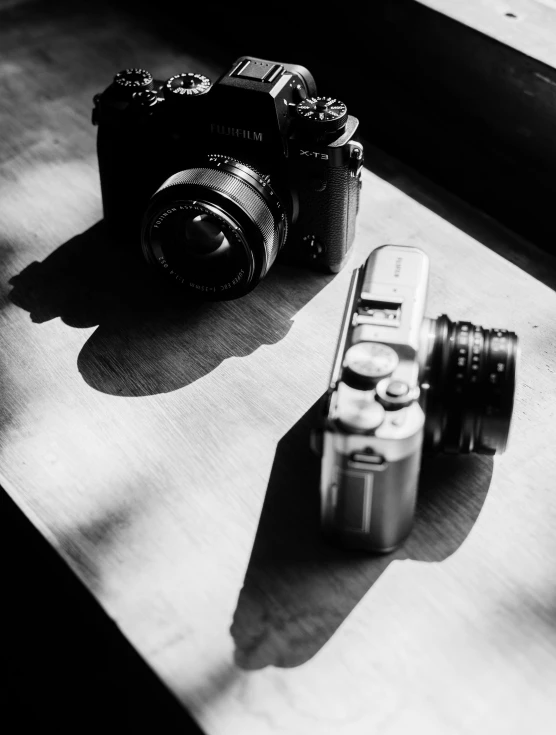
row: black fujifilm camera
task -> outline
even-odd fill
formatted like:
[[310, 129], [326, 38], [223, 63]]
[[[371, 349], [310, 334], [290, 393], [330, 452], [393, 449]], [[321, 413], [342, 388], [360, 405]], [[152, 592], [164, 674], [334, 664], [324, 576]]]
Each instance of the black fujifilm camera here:
[[387, 245], [374, 249], [366, 264], [353, 273], [321, 426], [312, 435], [317, 449], [322, 452], [321, 483], [321, 520], [325, 535], [345, 546], [386, 553], [398, 546], [410, 531], [414, 515], [422, 450], [456, 453], [478, 452], [491, 455], [505, 450], [513, 407], [518, 344], [516, 334], [505, 329], [485, 329], [466, 321], [452, 321], [444, 314], [435, 319], [425, 317], [429, 264], [426, 254], [415, 247]]
[[104, 213], [108, 226], [122, 241], [141, 237], [143, 255], [150, 264], [185, 291], [210, 299], [233, 299], [250, 291], [265, 276], [278, 254], [284, 261], [334, 272], [339, 271], [353, 242], [361, 181], [363, 146], [354, 139], [359, 124], [340, 100], [318, 96], [313, 76], [305, 67], [242, 56], [214, 85], [200, 73], [181, 73], [165, 81], [154, 80], [148, 71], [130, 68], [117, 74], [109, 87], [94, 98], [93, 122], [98, 125], [98, 154]]

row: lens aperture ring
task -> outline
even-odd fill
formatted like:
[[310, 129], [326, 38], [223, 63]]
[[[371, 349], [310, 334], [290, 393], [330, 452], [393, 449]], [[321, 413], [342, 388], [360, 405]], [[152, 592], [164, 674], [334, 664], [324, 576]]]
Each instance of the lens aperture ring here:
[[451, 394], [446, 406], [450, 412], [447, 416], [444, 442], [447, 450], [468, 453], [474, 450], [475, 439], [479, 434], [482, 409], [481, 404], [482, 391], [477, 389], [482, 382], [484, 370], [484, 339], [483, 330], [469, 322], [457, 322], [452, 325], [450, 340], [449, 363], [447, 367], [447, 379], [446, 384]]

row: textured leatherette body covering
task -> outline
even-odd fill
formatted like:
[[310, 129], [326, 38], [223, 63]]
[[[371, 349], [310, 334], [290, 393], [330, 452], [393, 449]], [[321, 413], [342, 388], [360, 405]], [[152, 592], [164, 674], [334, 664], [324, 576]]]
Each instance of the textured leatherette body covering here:
[[[360, 180], [358, 176], [352, 176], [348, 165], [340, 167], [330, 167], [327, 171], [328, 176], [325, 188], [321, 191], [316, 190], [316, 186], [311, 186], [311, 180], [304, 182], [305, 186], [299, 190], [300, 210], [299, 220], [293, 228], [292, 239], [292, 250], [306, 235], [314, 235], [325, 250], [319, 261], [319, 265], [324, 266], [333, 271], [338, 270], [354, 240], [356, 216], [359, 202]], [[292, 259], [296, 255], [292, 252]]]

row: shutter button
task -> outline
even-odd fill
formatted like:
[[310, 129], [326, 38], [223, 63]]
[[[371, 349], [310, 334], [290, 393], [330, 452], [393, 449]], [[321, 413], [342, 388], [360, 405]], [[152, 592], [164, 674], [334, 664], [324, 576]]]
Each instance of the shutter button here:
[[409, 392], [409, 388], [407, 384], [403, 382], [398, 380], [394, 380], [389, 383], [386, 391], [386, 395], [393, 398], [400, 398], [404, 396]]

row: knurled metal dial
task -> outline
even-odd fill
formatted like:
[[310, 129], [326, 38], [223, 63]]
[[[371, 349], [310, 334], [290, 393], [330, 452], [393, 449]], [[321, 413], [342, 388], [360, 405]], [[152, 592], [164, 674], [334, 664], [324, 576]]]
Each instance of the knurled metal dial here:
[[342, 380], [352, 387], [362, 390], [368, 390], [373, 388], [379, 380], [392, 374], [398, 365], [399, 359], [395, 350], [388, 345], [372, 342], [360, 342], [349, 348], [344, 356]]
[[334, 98], [328, 97], [309, 97], [297, 104], [297, 114], [304, 127], [309, 127], [314, 130], [320, 132], [334, 132], [344, 127], [348, 117], [347, 107], [344, 103]]
[[135, 68], [128, 68], [117, 73], [114, 78], [114, 84], [121, 89], [132, 93], [149, 90], [153, 88], [153, 78], [150, 72], [143, 69]]
[[166, 82], [164, 86], [164, 94], [166, 99], [171, 100], [178, 100], [193, 97], [201, 96], [208, 92], [212, 85], [211, 80], [207, 77], [201, 74], [195, 73], [182, 73], [171, 77]]

